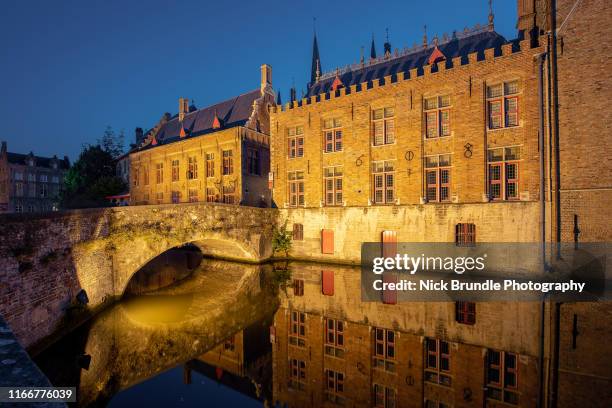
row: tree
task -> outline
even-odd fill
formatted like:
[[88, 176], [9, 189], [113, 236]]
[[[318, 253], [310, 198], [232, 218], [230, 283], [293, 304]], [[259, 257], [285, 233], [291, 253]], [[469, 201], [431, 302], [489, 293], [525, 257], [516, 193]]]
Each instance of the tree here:
[[272, 245], [273, 253], [280, 252], [280, 251], [284, 252], [286, 258], [292, 246], [291, 237], [291, 233], [287, 229], [287, 222], [286, 220], [281, 228], [275, 228], [273, 234]]
[[101, 138], [96, 143], [105, 151], [111, 154], [112, 158], [115, 159], [123, 154], [124, 150], [124, 143], [125, 137], [123, 129], [117, 135], [111, 126], [107, 126]]
[[82, 208], [106, 206], [110, 204], [104, 197], [121, 193], [127, 188], [122, 179], [116, 176], [115, 167], [115, 156], [119, 145], [115, 141], [114, 134], [107, 133], [108, 129], [100, 142], [106, 141], [106, 146], [98, 145], [85, 145], [77, 160], [69, 170], [65, 178], [65, 189], [62, 194], [62, 206], [66, 208]]

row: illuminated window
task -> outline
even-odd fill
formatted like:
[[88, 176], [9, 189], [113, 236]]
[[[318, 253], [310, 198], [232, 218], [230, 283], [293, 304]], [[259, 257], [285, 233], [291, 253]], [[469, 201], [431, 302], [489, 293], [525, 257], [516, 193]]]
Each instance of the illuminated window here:
[[451, 154], [446, 154], [442, 155], [426, 156], [425, 161], [426, 197], [428, 202], [446, 202], [450, 201], [450, 192]]

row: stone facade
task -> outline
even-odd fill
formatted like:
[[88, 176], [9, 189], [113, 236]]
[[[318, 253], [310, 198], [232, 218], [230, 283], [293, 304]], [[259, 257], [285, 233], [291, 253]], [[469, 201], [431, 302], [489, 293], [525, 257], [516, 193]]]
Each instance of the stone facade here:
[[179, 115], [173, 119], [166, 114], [157, 126], [148, 132], [145, 141], [129, 154], [130, 200], [133, 205], [196, 202], [201, 201], [264, 207], [270, 207], [270, 195], [267, 183], [269, 168], [269, 120], [268, 107], [274, 104], [274, 93], [272, 89], [271, 67], [263, 64], [260, 90], [241, 95], [233, 99], [200, 110], [188, 106], [188, 101], [182, 97], [179, 102]]
[[68, 158], [59, 159], [55, 156], [50, 158], [35, 156], [32, 152], [27, 155], [8, 152], [6, 142], [2, 142], [2, 146], [0, 150], [0, 213], [44, 212], [57, 211], [59, 207], [59, 197], [64, 185], [64, 177], [70, 165]]

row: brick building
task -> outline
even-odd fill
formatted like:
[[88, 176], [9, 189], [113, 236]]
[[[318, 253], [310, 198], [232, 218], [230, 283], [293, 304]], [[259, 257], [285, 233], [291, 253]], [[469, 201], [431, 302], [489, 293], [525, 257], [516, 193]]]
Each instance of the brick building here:
[[268, 107], [274, 104], [274, 92], [272, 88], [272, 71], [270, 66], [264, 64], [261, 68], [261, 81], [260, 88], [208, 107], [197, 109], [185, 98], [179, 98], [179, 113], [173, 117], [165, 113], [157, 125], [143, 135], [144, 141], [129, 154], [130, 199], [132, 204], [178, 203], [204, 201], [255, 206], [269, 206], [270, 198], [267, 181], [269, 166], [269, 122]]
[[[322, 73], [318, 47], [313, 54], [313, 70], [306, 97], [273, 109], [271, 114], [273, 199], [293, 234], [292, 257], [359, 263], [362, 242], [396, 241], [413, 242], [577, 242], [611, 242], [612, 232], [609, 226], [611, 164], [607, 151], [610, 129], [606, 111], [601, 103], [610, 94], [611, 76], [605, 60], [610, 50], [611, 3], [601, 0], [518, 0], [518, 38], [510, 41], [495, 33], [491, 14], [487, 25], [431, 39], [425, 36], [421, 45], [395, 52], [387, 41], [383, 56], [362, 60], [357, 64]], [[529, 321], [534, 334], [527, 345], [497, 344], [525, 331], [503, 332], [492, 342], [466, 338], [445, 323], [437, 333], [426, 319], [412, 329], [403, 322], [415, 315], [436, 319], [427, 309], [403, 317], [403, 306], [365, 305], [361, 309], [381, 308], [380, 316], [346, 318], [346, 310], [330, 299], [322, 302], [322, 310], [290, 298], [284, 313], [277, 315], [278, 352], [291, 354], [274, 360], [279, 366], [277, 395], [281, 401], [300, 401], [296, 405], [315, 405], [324, 398], [326, 356], [322, 357], [325, 315], [338, 315], [364, 346], [363, 361], [373, 354], [373, 329], [393, 330], [406, 341], [405, 353], [416, 355], [416, 373], [422, 370], [426, 338], [462, 343], [459, 370], [464, 364], [481, 373], [484, 355], [492, 348], [516, 354], [530, 369], [521, 368], [521, 406], [609, 406], [612, 396], [612, 357], [600, 339], [609, 336], [610, 303], [568, 303], [516, 304], [516, 316], [502, 316], [487, 303], [476, 303], [475, 308], [489, 311], [472, 327], [496, 330], [495, 322]], [[318, 351], [292, 351], [288, 334], [294, 309], [315, 338], [309, 341]], [[396, 401], [428, 401], [426, 391], [412, 392], [398, 377], [378, 395], [396, 395]], [[364, 362], [371, 383], [354, 385], [347, 392], [375, 404], [374, 371]], [[482, 395], [468, 405], [456, 390], [429, 406], [483, 406]], [[306, 372], [306, 387], [313, 392], [300, 393], [283, 383], [282, 377]], [[468, 388], [482, 390], [484, 376], [476, 378], [464, 373], [474, 384]], [[320, 270], [309, 278], [322, 286]], [[347, 380], [355, 365], [353, 361], [344, 368]], [[378, 323], [387, 313], [396, 320]], [[430, 389], [426, 381], [414, 381], [425, 390]]]
[[0, 213], [44, 212], [55, 211], [59, 210], [59, 196], [64, 184], [64, 176], [71, 165], [66, 155], [63, 159], [36, 156], [31, 152], [27, 154], [12, 153], [7, 151], [7, 142], [2, 142], [0, 153]]

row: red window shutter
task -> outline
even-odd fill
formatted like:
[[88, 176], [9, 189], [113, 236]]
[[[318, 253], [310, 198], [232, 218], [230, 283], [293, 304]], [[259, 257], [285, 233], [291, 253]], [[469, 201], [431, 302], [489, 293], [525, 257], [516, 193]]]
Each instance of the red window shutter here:
[[321, 249], [323, 254], [333, 254], [334, 252], [334, 231], [330, 229], [323, 229], [321, 233]]
[[[397, 304], [397, 290], [383, 290], [382, 299], [384, 304]], [[397, 283], [397, 277], [395, 273], [385, 272], [387, 273], [383, 273], [383, 283]]]
[[382, 255], [384, 257], [395, 257], [397, 253], [397, 246], [398, 248], [397, 239], [397, 231], [382, 231], [382, 242], [383, 246]]
[[323, 270], [322, 272], [322, 276], [321, 280], [322, 284], [322, 291], [323, 295], [332, 296], [334, 295], [334, 272], [330, 270]]

